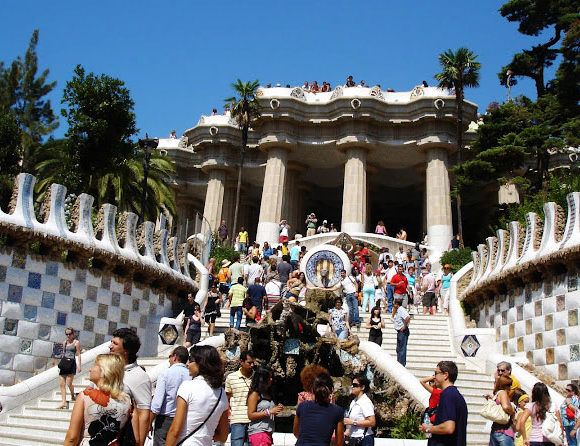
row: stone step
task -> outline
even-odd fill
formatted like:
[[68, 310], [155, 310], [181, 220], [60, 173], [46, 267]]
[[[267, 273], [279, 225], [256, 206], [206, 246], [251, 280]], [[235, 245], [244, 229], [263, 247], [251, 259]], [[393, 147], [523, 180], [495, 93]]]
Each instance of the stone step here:
[[68, 426], [63, 428], [57, 427], [43, 426], [40, 432], [36, 423], [25, 422], [25, 423], [13, 423], [0, 423], [0, 430], [3, 436], [18, 435], [22, 435], [32, 437], [39, 435], [41, 433], [42, 436], [40, 441], [45, 441], [45, 439], [57, 439], [62, 443], [68, 429]]
[[47, 408], [37, 407], [25, 406], [22, 413], [22, 416], [26, 416], [35, 419], [38, 417], [49, 416], [53, 418], [65, 420], [70, 421], [73, 406], [69, 405], [70, 409], [54, 410], [56, 409], [51, 410], [45, 409]]
[[9, 434], [3, 431], [0, 435], [0, 445], [5, 446], [28, 446], [51, 445], [62, 445], [64, 438], [65, 434], [60, 438], [53, 438], [45, 437], [40, 433], [36, 433], [36, 435], [26, 434], [14, 434], [16, 433]]
[[9, 417], [8, 424], [13, 425], [33, 425], [40, 430], [46, 427], [49, 427], [63, 429], [68, 429], [70, 422], [70, 413], [67, 418], [57, 416], [53, 416], [53, 412], [61, 412], [56, 410], [54, 411], [46, 411], [41, 415], [35, 415], [33, 418], [29, 415], [13, 415]]

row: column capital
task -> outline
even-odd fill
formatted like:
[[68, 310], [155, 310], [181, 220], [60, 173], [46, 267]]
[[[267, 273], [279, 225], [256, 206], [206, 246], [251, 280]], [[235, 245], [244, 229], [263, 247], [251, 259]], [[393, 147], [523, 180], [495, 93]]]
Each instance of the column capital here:
[[213, 160], [209, 160], [208, 162], [204, 163], [201, 167], [202, 172], [208, 174], [212, 171], [221, 170], [225, 171], [227, 173], [231, 173], [235, 172], [238, 166], [231, 165], [227, 164], [219, 164]]
[[285, 150], [289, 152], [295, 152], [298, 150], [298, 146], [296, 140], [290, 138], [286, 135], [275, 134], [275, 135], [270, 134], [266, 135], [258, 141], [258, 149], [266, 153], [272, 149], [281, 149]]

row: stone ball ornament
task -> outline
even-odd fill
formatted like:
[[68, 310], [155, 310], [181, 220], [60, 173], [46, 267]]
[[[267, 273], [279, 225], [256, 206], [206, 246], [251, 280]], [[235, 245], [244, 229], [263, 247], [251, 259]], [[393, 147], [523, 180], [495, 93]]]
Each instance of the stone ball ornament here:
[[309, 287], [317, 287], [328, 288], [337, 285], [341, 279], [341, 272], [344, 268], [349, 275], [351, 269], [350, 262], [346, 253], [336, 246], [328, 245], [321, 245], [308, 251], [303, 258], [300, 265], [300, 269], [305, 272], [306, 280]]

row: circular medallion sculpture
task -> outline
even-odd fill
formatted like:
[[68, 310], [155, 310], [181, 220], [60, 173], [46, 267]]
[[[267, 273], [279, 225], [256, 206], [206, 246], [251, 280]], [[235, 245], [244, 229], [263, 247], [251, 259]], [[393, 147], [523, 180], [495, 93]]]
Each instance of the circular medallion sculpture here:
[[325, 288], [332, 287], [339, 283], [341, 279], [341, 272], [344, 268], [349, 275], [350, 273], [350, 263], [347, 255], [340, 248], [330, 245], [320, 245], [307, 252], [301, 262], [300, 269], [305, 272], [307, 282], [310, 287], [321, 287]]

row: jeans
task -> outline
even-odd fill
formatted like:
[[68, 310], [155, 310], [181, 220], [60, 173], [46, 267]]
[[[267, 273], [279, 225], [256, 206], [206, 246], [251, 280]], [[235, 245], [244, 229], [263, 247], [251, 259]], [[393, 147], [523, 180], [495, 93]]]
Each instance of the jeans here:
[[234, 327], [234, 318], [236, 315], [236, 319], [235, 328], [237, 330], [239, 330], [242, 320], [243, 313], [241, 305], [240, 307], [231, 307], [230, 310], [230, 327]]
[[162, 446], [166, 444], [166, 439], [168, 431], [173, 421], [173, 417], [162, 415], [157, 415], [154, 422], [154, 427], [153, 446]]
[[241, 446], [248, 445], [248, 432], [247, 434], [248, 427], [248, 423], [236, 423], [230, 425], [230, 436], [231, 446]]
[[344, 340], [347, 339], [348, 335], [348, 331], [346, 327], [345, 328], [337, 329], [335, 329], [335, 333], [338, 339]]
[[396, 347], [397, 357], [397, 361], [404, 366], [406, 365], [407, 344], [410, 332], [408, 328], [404, 331], [397, 331], [397, 343]]
[[349, 308], [349, 317], [351, 326], [360, 324], [359, 314], [358, 301], [355, 293], [346, 294], [346, 302]]
[[387, 313], [392, 313], [393, 309], [394, 291], [394, 287], [391, 285], [387, 285], [386, 290], [387, 288]]
[[370, 435], [367, 435], [363, 437], [362, 446], [374, 446], [375, 443], [374, 438], [374, 434]]
[[570, 435], [573, 430], [574, 426], [572, 425], [568, 426], [564, 426], [566, 436], [567, 440], [568, 446], [577, 446], [577, 441], [576, 437], [573, 437], [573, 439]]
[[239, 242], [239, 250], [245, 257], [247, 254], [247, 243], [245, 242]]
[[489, 446], [513, 446], [514, 444], [514, 438], [511, 437], [501, 432], [492, 432], [490, 436]]
[[367, 301], [369, 305], [369, 310], [370, 312], [375, 305], [375, 291], [374, 286], [370, 286], [372, 287], [365, 287], [363, 288], [363, 292], [362, 311], [365, 311], [367, 307]]
[[291, 260], [290, 263], [293, 269], [293, 271], [298, 269], [298, 261], [296, 260]]

